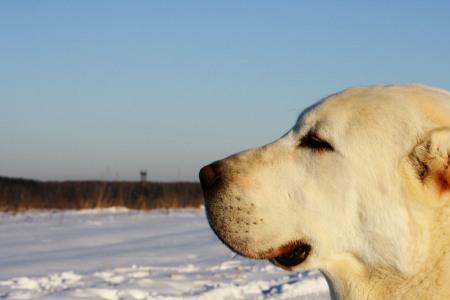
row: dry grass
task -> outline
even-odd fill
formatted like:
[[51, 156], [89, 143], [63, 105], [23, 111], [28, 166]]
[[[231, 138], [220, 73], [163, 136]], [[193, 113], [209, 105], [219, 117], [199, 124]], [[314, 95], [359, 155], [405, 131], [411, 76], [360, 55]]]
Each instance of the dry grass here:
[[165, 183], [147, 182], [143, 183], [135, 182], [78, 181], [48, 182], [4, 177], [0, 177], [0, 211], [21, 211], [31, 209], [73, 209], [102, 208], [116, 206], [121, 206], [135, 209], [176, 208], [200, 206], [203, 202], [201, 189], [199, 183], [183, 182]]

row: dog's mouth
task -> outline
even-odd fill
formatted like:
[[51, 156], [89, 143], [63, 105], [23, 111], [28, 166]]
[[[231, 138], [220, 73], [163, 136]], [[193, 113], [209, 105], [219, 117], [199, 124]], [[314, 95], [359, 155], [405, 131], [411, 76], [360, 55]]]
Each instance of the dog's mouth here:
[[280, 254], [269, 259], [270, 262], [281, 267], [287, 268], [291, 268], [301, 264], [307, 259], [311, 251], [311, 246], [304, 242], [294, 242], [280, 248], [279, 252]]

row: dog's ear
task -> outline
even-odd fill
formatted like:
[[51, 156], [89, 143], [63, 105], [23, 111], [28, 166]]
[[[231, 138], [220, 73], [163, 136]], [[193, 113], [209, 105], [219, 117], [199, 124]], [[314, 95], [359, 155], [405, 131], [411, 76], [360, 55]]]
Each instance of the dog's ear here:
[[409, 155], [409, 159], [416, 172], [417, 176], [427, 189], [435, 190], [437, 202], [441, 204], [447, 200], [445, 199], [450, 198], [450, 128], [445, 127], [433, 130], [427, 133], [423, 139], [415, 145], [413, 149]]

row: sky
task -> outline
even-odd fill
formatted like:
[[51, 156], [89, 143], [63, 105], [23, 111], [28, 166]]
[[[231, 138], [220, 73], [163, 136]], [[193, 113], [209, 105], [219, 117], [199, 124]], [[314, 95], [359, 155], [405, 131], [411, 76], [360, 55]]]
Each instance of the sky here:
[[287, 132], [303, 109], [326, 95], [356, 85], [415, 82], [450, 89], [450, 1], [156, 1], [16, 1], [2, 0], [0, 8], [0, 175], [48, 180], [138, 180], [140, 169], [147, 170], [149, 181], [196, 180], [201, 166], [239, 151], [271, 142]]

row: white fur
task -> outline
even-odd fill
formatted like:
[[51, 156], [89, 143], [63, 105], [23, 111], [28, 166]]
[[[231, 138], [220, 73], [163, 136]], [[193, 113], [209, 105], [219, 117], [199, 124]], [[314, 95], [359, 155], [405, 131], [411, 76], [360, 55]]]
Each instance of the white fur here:
[[[267, 258], [265, 254], [291, 241], [302, 240], [312, 245], [312, 252], [305, 262], [293, 270], [320, 268], [331, 280], [339, 296], [344, 299], [450, 299], [450, 264], [449, 259], [450, 231], [448, 191], [443, 181], [449, 176], [450, 132], [450, 92], [418, 85], [390, 85], [352, 88], [331, 96], [302, 113], [294, 127], [280, 139], [268, 145], [234, 155], [221, 161], [221, 169], [224, 186], [206, 202], [210, 223], [221, 239], [234, 250], [244, 255], [256, 258]], [[301, 138], [312, 131], [330, 143], [336, 149], [331, 152], [318, 152], [298, 145]], [[423, 178], [418, 175], [421, 167], [428, 168]]]

